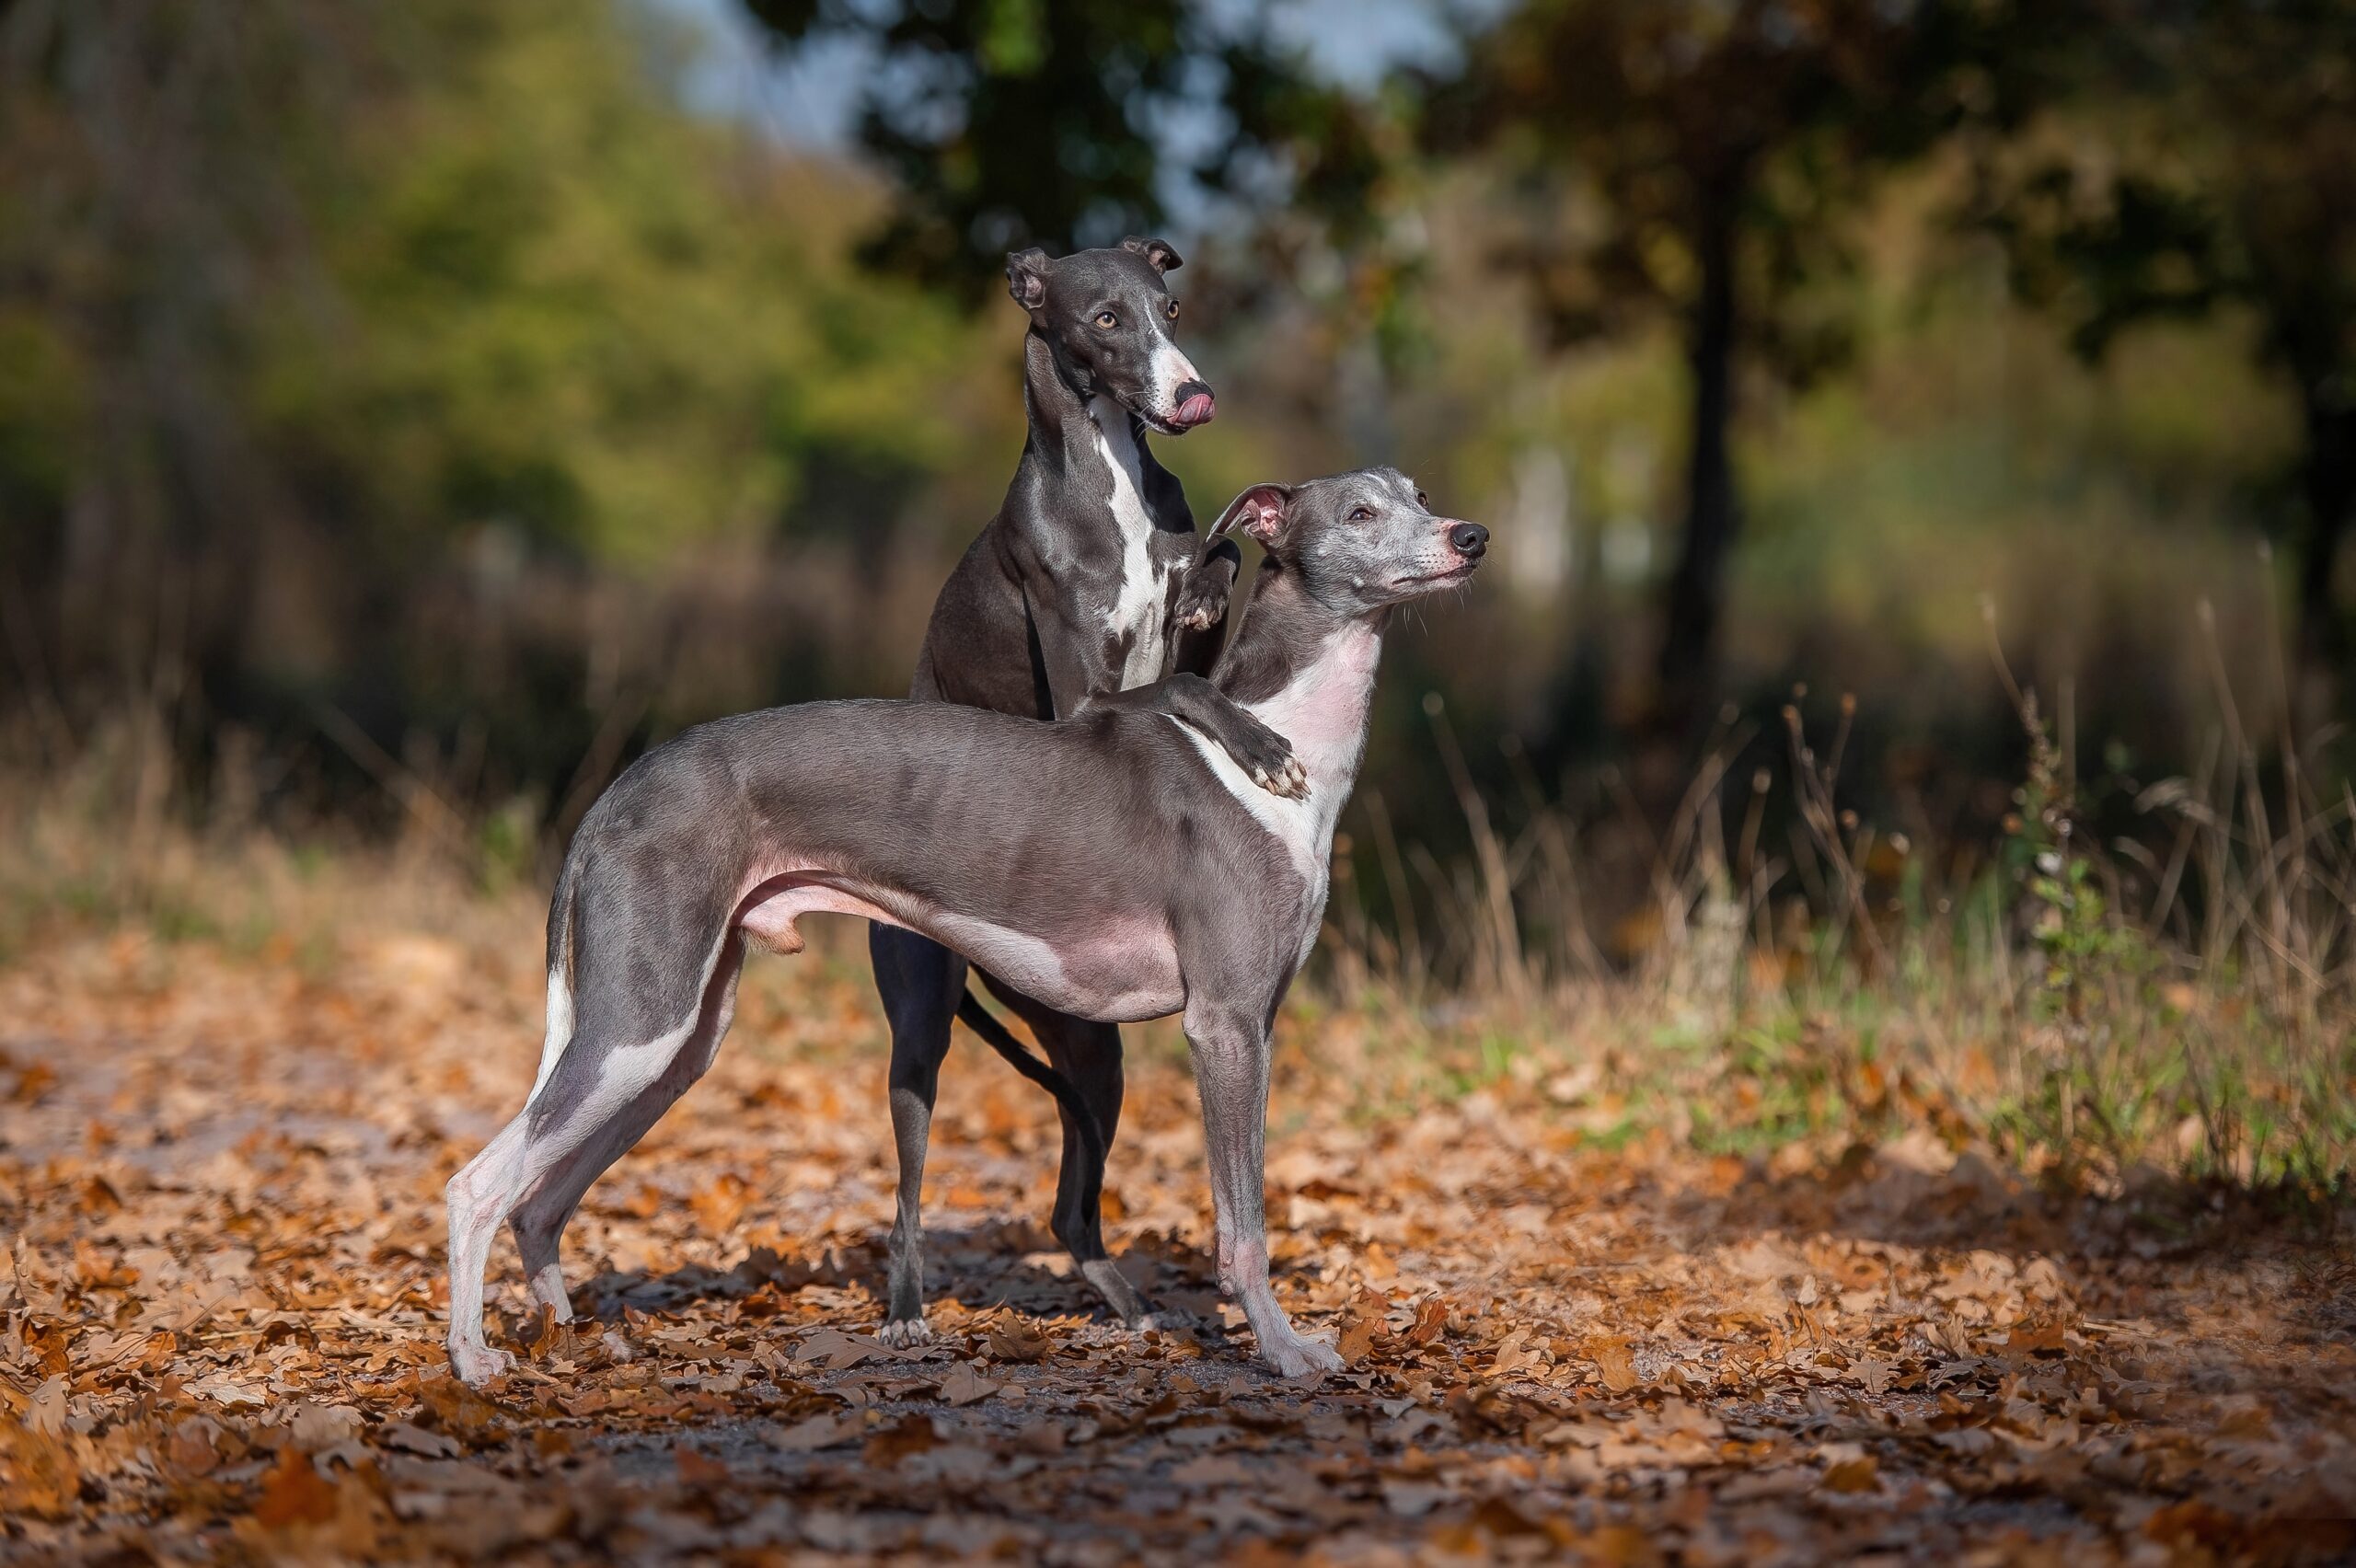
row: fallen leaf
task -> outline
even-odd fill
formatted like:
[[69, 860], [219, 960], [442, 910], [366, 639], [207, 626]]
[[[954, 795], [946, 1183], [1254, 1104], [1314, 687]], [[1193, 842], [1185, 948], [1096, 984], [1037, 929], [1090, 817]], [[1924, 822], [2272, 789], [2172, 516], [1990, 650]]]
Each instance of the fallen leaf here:
[[864, 1435], [865, 1426], [860, 1422], [829, 1413], [813, 1416], [773, 1433], [768, 1439], [768, 1446], [781, 1452], [796, 1453], [812, 1452], [857, 1441]]
[[930, 1416], [920, 1413], [910, 1413], [890, 1426], [873, 1432], [862, 1449], [861, 1463], [872, 1468], [890, 1468], [907, 1457], [930, 1451], [942, 1444], [940, 1429]]
[[1624, 1339], [1600, 1338], [1587, 1341], [1586, 1354], [1596, 1364], [1604, 1388], [1613, 1394], [1626, 1393], [1642, 1385], [1644, 1380], [1637, 1372], [1629, 1343]]
[[262, 1478], [262, 1491], [252, 1515], [263, 1526], [277, 1529], [298, 1524], [322, 1524], [335, 1517], [338, 1510], [336, 1487], [318, 1472], [309, 1455], [291, 1445], [280, 1451], [277, 1462]]
[[941, 1381], [938, 1389], [941, 1399], [953, 1407], [960, 1407], [980, 1401], [999, 1391], [1006, 1385], [984, 1378], [972, 1362], [959, 1362]]
[[1035, 1363], [1045, 1360], [1053, 1351], [1052, 1342], [1034, 1325], [1023, 1320], [1003, 1320], [990, 1326], [986, 1338], [990, 1355], [997, 1360], [1014, 1363]]
[[849, 1368], [871, 1358], [887, 1354], [889, 1347], [868, 1336], [852, 1334], [832, 1328], [823, 1328], [805, 1338], [796, 1349], [795, 1359], [802, 1362], [814, 1362], [826, 1368], [838, 1370]]

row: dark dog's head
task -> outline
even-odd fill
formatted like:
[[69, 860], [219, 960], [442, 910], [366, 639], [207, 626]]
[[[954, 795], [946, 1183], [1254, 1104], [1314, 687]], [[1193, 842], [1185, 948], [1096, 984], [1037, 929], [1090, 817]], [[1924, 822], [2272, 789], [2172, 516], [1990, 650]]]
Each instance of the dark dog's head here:
[[1434, 515], [1415, 482], [1392, 467], [1372, 467], [1315, 479], [1297, 485], [1257, 484], [1235, 497], [1213, 528], [1214, 535], [1239, 526], [1260, 542], [1315, 601], [1341, 616], [1360, 616], [1468, 581], [1485, 551], [1489, 531], [1476, 524]]
[[1010, 254], [1007, 266], [1011, 294], [1082, 380], [1085, 394], [1109, 396], [1158, 431], [1176, 435], [1213, 419], [1215, 397], [1172, 340], [1179, 307], [1162, 276], [1182, 264], [1176, 251], [1161, 240], [1131, 236], [1117, 248], [1084, 250], [1056, 259], [1037, 248]]

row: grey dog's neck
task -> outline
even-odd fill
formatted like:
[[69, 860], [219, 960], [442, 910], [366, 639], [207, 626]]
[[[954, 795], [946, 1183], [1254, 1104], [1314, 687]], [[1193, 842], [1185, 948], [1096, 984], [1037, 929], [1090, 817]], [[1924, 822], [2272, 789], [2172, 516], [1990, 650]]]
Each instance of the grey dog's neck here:
[[1242, 620], [1213, 671], [1212, 680], [1231, 700], [1246, 706], [1268, 700], [1310, 674], [1354, 630], [1370, 638], [1378, 648], [1388, 619], [1387, 608], [1358, 616], [1344, 616], [1318, 603], [1296, 571], [1270, 555], [1262, 561]]
[[1289, 741], [1330, 812], [1336, 809], [1354, 783], [1369, 725], [1372, 695], [1388, 610], [1345, 616], [1320, 604], [1294, 571], [1271, 557], [1263, 562], [1243, 621], [1214, 672], [1213, 681], [1229, 698], [1248, 709]]

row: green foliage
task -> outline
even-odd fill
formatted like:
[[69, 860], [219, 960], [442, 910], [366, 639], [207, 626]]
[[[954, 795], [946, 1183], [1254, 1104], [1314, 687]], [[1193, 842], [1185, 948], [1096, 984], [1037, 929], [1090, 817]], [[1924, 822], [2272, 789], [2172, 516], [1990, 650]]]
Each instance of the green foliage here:
[[856, 197], [818, 173], [780, 168], [668, 104], [618, 28], [579, 28], [574, 6], [505, 6], [457, 39], [416, 39], [419, 89], [400, 110], [405, 134], [352, 148], [364, 198], [340, 205], [322, 248], [349, 316], [324, 332], [298, 317], [265, 390], [266, 417], [294, 444], [346, 473], [363, 472], [398, 515], [445, 525], [499, 521], [562, 551], [648, 563], [721, 535], [757, 536], [780, 525], [826, 453], [888, 467], [923, 468], [955, 440], [930, 393], [966, 340], [937, 300], [848, 274], [824, 226], [796, 219], [808, 203], [840, 205]]
[[[178, 26], [207, 34], [210, 67], [191, 70], [181, 110], [143, 79], [97, 96], [63, 67], [35, 76], [0, 133], [10, 152], [0, 185], [0, 346], [12, 369], [0, 393], [0, 493], [17, 527], [56, 528], [74, 497], [103, 482], [90, 467], [147, 446], [166, 464], [236, 472], [235, 494], [158, 485], [147, 502], [152, 527], [186, 538], [249, 533], [253, 505], [332, 525], [389, 568], [416, 569], [434, 548], [497, 525], [558, 555], [645, 565], [714, 538], [756, 538], [803, 519], [798, 502], [839, 469], [923, 475], [962, 453], [970, 424], [946, 409], [939, 389], [973, 353], [973, 335], [941, 299], [856, 273], [846, 256], [849, 225], [874, 199], [849, 176], [788, 162], [683, 110], [651, 69], [654, 50], [609, 8], [527, 0], [490, 8], [453, 3], [355, 12], [313, 0], [283, 0], [227, 29], [199, 7], [54, 9], [33, 16], [61, 61], [92, 50], [132, 53]], [[221, 198], [211, 207], [138, 209], [141, 179], [199, 179]], [[131, 114], [161, 144], [162, 169], [124, 169], [107, 148]], [[114, 225], [132, 227], [121, 247], [74, 266], [74, 245]], [[142, 357], [155, 333], [210, 348], [196, 357]], [[325, 60], [299, 52], [311, 29], [329, 41]], [[35, 145], [58, 150], [35, 178]]]

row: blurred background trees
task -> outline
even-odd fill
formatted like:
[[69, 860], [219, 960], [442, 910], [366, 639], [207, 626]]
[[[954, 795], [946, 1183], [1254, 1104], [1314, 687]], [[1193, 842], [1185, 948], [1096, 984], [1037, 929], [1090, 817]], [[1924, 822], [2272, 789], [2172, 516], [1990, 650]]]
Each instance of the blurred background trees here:
[[1746, 0], [1531, 0], [1471, 39], [1467, 69], [1438, 86], [1426, 141], [1439, 155], [1496, 156], [1515, 178], [1514, 236], [1499, 260], [1528, 272], [1546, 329], [1558, 345], [1622, 329], [1649, 310], [1668, 313], [1683, 350], [1688, 403], [1681, 536], [1663, 594], [1659, 661], [1665, 717], [1684, 725], [1715, 705], [1717, 628], [1741, 509], [1731, 452], [1738, 361], [1798, 386], [1838, 368], [1852, 347], [1858, 219], [1884, 172], [1924, 157], [1950, 136], [2003, 134], [2034, 109], [2039, 63], [2055, 43], [2057, 8], [2006, 0], [1841, 0], [1807, 6]]
[[2300, 423], [2287, 503], [2269, 508], [2296, 544], [2299, 648], [2311, 686], [2309, 721], [2323, 720], [2350, 646], [2339, 561], [2356, 506], [2356, 7], [2331, 0], [2142, 0], [2101, 8], [2101, 21], [2061, 52], [2069, 96], [2036, 136], [1989, 149], [1977, 196], [1982, 220], [2006, 241], [2017, 293], [2057, 317], [2082, 354], [2099, 359], [2120, 335], [2145, 324], [2241, 312], [2253, 321], [2258, 358], [2294, 398]]
[[159, 717], [191, 790], [216, 789], [230, 755], [272, 759], [246, 787], [267, 810], [394, 818], [424, 794], [498, 809], [527, 836], [560, 833], [616, 766], [685, 722], [767, 701], [899, 689], [941, 575], [996, 504], [1021, 439], [1016, 317], [999, 302], [1001, 253], [1162, 230], [1184, 250], [1190, 342], [1222, 393], [1219, 423], [1163, 450], [1203, 512], [1252, 478], [1393, 460], [1499, 533], [1496, 578], [1400, 645], [1358, 842], [1393, 835], [1387, 898], [1421, 898], [1465, 828], [1419, 699], [1442, 692], [1472, 781], [1505, 800], [1566, 799], [1593, 824], [1579, 863], [1632, 869], [1724, 706], [1747, 766], [1787, 767], [1775, 709], [1859, 698], [1842, 801], [1967, 859], [2005, 816], [2021, 740], [1988, 658], [1983, 600], [2021, 672], [2071, 686], [2071, 755], [2127, 795], [2200, 755], [2223, 694], [2260, 711], [2280, 701], [2277, 624], [2295, 628], [2304, 734], [2339, 716], [2349, 642], [2344, 537], [2356, 486], [2356, 7], [2344, 0], [1488, 0], [1448, 10], [1409, 0], [439, 0], [358, 9], [327, 0], [0, 2], [0, 606], [7, 733], [49, 756], [86, 750], [127, 706]]

